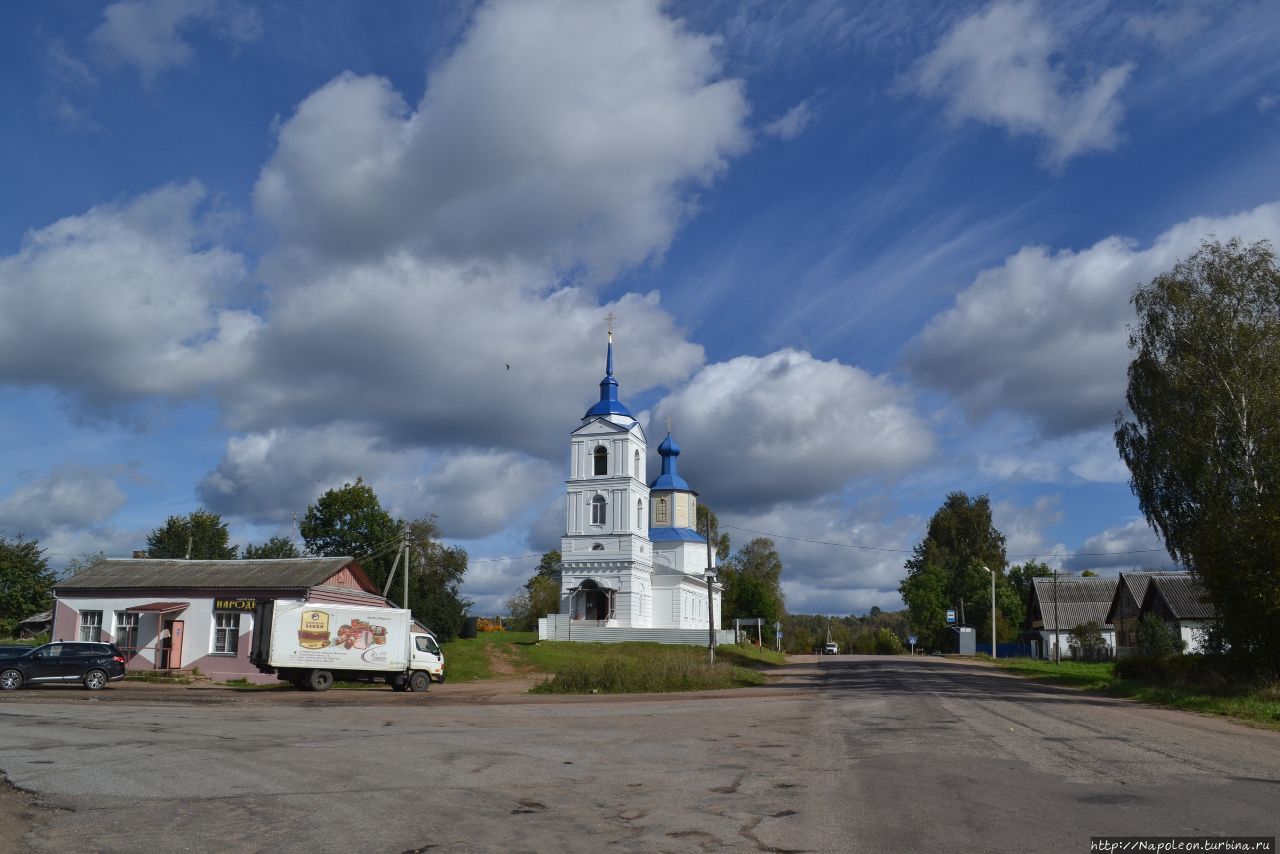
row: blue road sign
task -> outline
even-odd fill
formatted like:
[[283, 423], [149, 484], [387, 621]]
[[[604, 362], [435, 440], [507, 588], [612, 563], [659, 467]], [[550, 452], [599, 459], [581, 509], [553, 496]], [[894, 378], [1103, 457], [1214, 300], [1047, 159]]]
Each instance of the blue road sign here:
[[954, 624], [956, 621], [956, 609], [946, 609], [946, 622], [949, 624]]
[[913, 646], [917, 644], [917, 636], [911, 634], [908, 638], [909, 645]]

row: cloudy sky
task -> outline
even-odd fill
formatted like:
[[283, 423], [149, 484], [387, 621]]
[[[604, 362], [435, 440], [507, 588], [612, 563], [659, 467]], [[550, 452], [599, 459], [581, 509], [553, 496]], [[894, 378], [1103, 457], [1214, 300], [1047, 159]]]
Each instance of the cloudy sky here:
[[620, 392], [657, 444], [668, 416], [683, 449], [682, 470], [739, 544], [763, 531], [779, 544], [790, 611], [844, 613], [896, 607], [903, 560], [948, 491], [990, 495], [1013, 562], [1035, 557], [1072, 570], [1166, 564], [1130, 493], [1110, 435], [1124, 395], [1130, 293], [1211, 236], [1280, 239], [1280, 9], [1274, 3], [935, 3], [736, 0], [729, 2], [239, 2], [235, 0], [49, 1], [8, 6], [0, 33], [0, 443], [0, 532], [38, 537], [56, 566], [90, 552], [126, 555], [168, 516], [204, 506], [224, 515], [238, 543], [282, 534], [323, 490], [363, 476], [397, 515], [437, 514], [447, 537], [473, 556], [466, 590], [482, 611], [497, 609], [559, 538], [569, 433], [599, 392], [606, 313], [616, 314]]

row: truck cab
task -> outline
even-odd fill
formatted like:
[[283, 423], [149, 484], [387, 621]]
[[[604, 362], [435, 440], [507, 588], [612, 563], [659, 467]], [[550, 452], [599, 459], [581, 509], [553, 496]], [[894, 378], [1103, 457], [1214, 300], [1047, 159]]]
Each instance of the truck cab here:
[[411, 636], [411, 650], [410, 671], [424, 671], [429, 674], [431, 680], [440, 683], [445, 682], [444, 665], [444, 657], [438, 642], [434, 635], [429, 632], [422, 633], [414, 632]]

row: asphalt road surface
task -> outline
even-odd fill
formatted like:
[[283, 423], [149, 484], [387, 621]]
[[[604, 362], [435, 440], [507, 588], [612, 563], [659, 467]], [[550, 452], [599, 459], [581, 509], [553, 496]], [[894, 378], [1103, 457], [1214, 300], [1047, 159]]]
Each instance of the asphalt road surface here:
[[5, 846], [36, 851], [534, 851], [1088, 851], [1091, 835], [1277, 835], [1280, 830], [1280, 734], [1030, 683], [985, 667], [927, 659], [840, 657], [798, 660], [780, 683], [765, 688], [656, 697], [528, 697], [500, 687], [437, 686], [425, 695], [332, 691], [327, 694], [111, 689], [92, 695], [73, 689], [37, 689], [0, 696], [0, 769], [44, 806], [28, 821], [0, 821]]

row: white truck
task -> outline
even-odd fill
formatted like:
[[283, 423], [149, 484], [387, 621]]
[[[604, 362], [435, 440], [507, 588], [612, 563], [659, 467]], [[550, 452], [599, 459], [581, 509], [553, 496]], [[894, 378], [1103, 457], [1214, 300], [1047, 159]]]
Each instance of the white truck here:
[[304, 690], [325, 691], [336, 681], [384, 681], [398, 691], [427, 691], [431, 681], [444, 682], [444, 657], [436, 637], [428, 631], [416, 631], [410, 611], [401, 609], [278, 600], [257, 603], [249, 661], [261, 672], [271, 674]]

